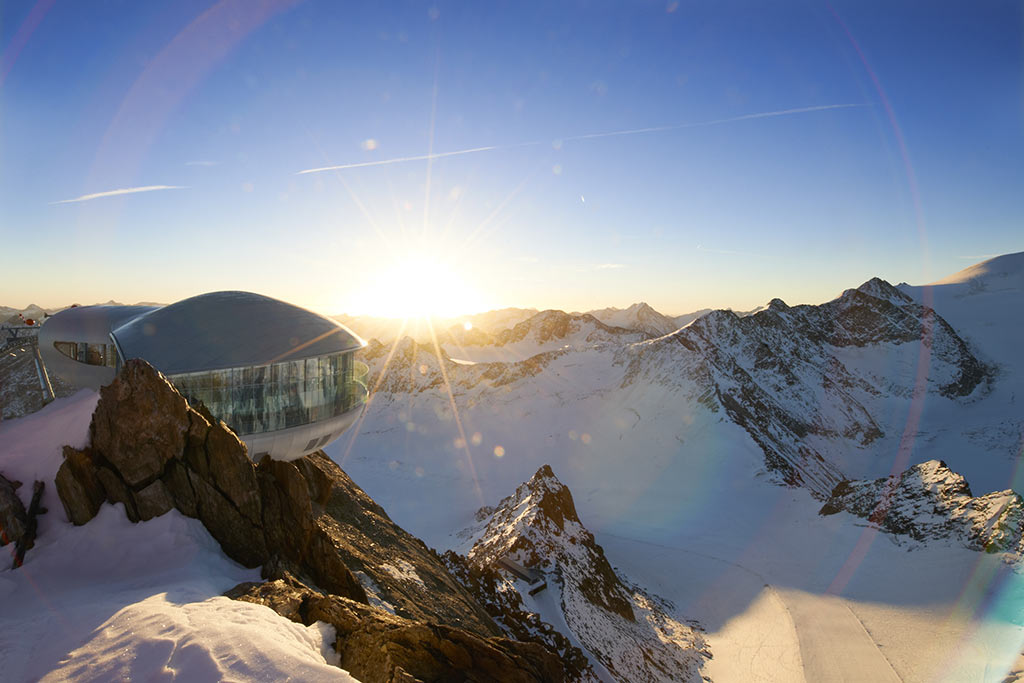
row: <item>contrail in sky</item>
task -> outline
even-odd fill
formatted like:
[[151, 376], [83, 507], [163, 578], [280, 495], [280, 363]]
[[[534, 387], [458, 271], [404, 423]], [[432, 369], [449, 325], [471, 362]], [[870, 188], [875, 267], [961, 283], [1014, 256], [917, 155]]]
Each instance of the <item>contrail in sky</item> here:
[[[755, 113], [714, 120], [594, 133], [560, 138], [555, 142], [563, 142], [678, 130], [697, 127], [706, 127], [747, 120], [793, 115], [830, 110], [870, 106], [865, 103], [849, 103], [814, 106]], [[302, 170], [296, 174], [306, 174], [394, 164], [414, 161], [431, 160], [441, 158], [545, 144], [539, 141], [532, 141], [507, 145], [493, 145], [446, 152], [330, 166]]]
[[366, 162], [330, 166], [303, 170], [296, 174], [306, 174], [338, 170], [393, 164], [414, 161], [427, 160], [496, 150], [522, 146], [535, 145], [540, 143], [534, 142], [513, 145], [493, 146], [487, 146], [447, 152], [396, 158]]
[[569, 141], [600, 138], [676, 130], [697, 127], [705, 127], [746, 120], [784, 116], [828, 110], [869, 106], [862, 103], [843, 104], [823, 105], [756, 113], [708, 121], [676, 124], [662, 126], [632, 129], [579, 135], [562, 138], [563, 141]]
[[182, 186], [154, 185], [152, 186], [145, 186], [119, 189], [83, 195], [76, 198], [51, 202], [51, 204], [73, 203], [87, 201], [100, 198], [129, 194], [161, 190], [182, 189], [186, 189]]

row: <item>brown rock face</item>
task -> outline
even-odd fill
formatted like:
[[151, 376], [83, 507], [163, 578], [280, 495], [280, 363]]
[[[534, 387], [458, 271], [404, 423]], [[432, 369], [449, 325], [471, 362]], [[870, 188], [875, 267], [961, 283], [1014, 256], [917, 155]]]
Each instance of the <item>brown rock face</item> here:
[[377, 600], [390, 604], [397, 615], [410, 619], [455, 625], [485, 637], [503, 635], [501, 631], [478, 601], [452, 576], [443, 562], [419, 540], [391, 521], [385, 511], [347, 476], [336, 464], [322, 453], [314, 454], [287, 464], [299, 469], [308, 484], [318, 524], [327, 531], [336, 553], [350, 569], [365, 576], [371, 592], [371, 605]]
[[167, 461], [184, 450], [185, 434], [180, 426], [188, 423], [188, 404], [177, 391], [167, 391], [168, 382], [147, 364], [140, 362], [129, 362], [122, 371], [120, 379], [103, 388], [101, 394], [105, 409], [96, 411], [90, 428], [93, 445], [120, 474], [125, 483], [132, 487], [150, 483], [162, 473]]
[[383, 683], [449, 681], [559, 682], [565, 680], [565, 673], [558, 658], [539, 645], [495, 637], [485, 638], [462, 629], [436, 623], [410, 620], [343, 598], [313, 591], [286, 574], [282, 579], [262, 584], [243, 583], [226, 593], [228, 597], [267, 606], [291, 620], [308, 625], [320, 621], [332, 624], [337, 632], [335, 647], [341, 657], [340, 666], [365, 683]]
[[27, 528], [27, 514], [23, 503], [17, 494], [16, 489], [20, 486], [20, 482], [13, 482], [0, 475], [0, 546], [18, 542], [24, 534]]
[[56, 476], [55, 482], [57, 491], [69, 520], [76, 525], [84, 524], [95, 516], [103, 502], [108, 498], [119, 500], [127, 500], [127, 493], [120, 490], [115, 491], [113, 497], [106, 493], [100, 475], [107, 476], [109, 471], [99, 470], [95, 464], [91, 449], [87, 449], [80, 451], [65, 445], [63, 452], [65, 459]]
[[[262, 566], [264, 578], [279, 579], [260, 586], [239, 587], [230, 596], [268, 605], [288, 618], [308, 624], [320, 619], [336, 625], [343, 666], [364, 681], [562, 681], [565, 675], [557, 657], [540, 645], [496, 638], [502, 631], [423, 543], [404, 531], [332, 461], [321, 452], [289, 463], [265, 458], [254, 466], [242, 442], [202, 407], [191, 408], [163, 376], [143, 361], [131, 360], [111, 385], [103, 388], [91, 425], [91, 446], [81, 451], [65, 446], [65, 460], [57, 475], [57, 489], [70, 521], [83, 525], [95, 515], [103, 502], [120, 502], [132, 521], [151, 519], [173, 508], [201, 521], [229, 557], [248, 567]], [[349, 568], [358, 571], [373, 591], [370, 597]], [[395, 614], [366, 605], [370, 600], [394, 610]], [[146, 411], [167, 411], [158, 417]]]
[[311, 509], [308, 483], [294, 465], [265, 458], [257, 467], [249, 460], [244, 444], [222, 423], [216, 420], [202, 407], [194, 410], [161, 374], [143, 361], [131, 359], [111, 385], [104, 387], [90, 426], [91, 446], [83, 450], [64, 447], [65, 459], [56, 476], [57, 490], [69, 520], [78, 526], [91, 520], [104, 502], [123, 503], [131, 521], [146, 521], [174, 508], [201, 521], [229, 557], [246, 566], [289, 568], [323, 589], [364, 602], [367, 595], [333, 547], [333, 543]]

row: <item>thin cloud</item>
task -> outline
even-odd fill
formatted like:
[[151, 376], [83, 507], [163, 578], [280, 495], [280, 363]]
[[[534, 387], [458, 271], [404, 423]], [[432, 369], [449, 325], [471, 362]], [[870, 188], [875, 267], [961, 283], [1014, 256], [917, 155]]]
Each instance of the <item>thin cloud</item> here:
[[84, 195], [76, 198], [57, 201], [50, 204], [61, 204], [82, 202], [100, 198], [145, 192], [162, 190], [185, 189], [184, 186], [154, 185], [150, 186], [144, 186], [119, 189]]
[[625, 264], [615, 263], [603, 263], [605, 264], [600, 264], [595, 267], [598, 269], [617, 269], [626, 268]]
[[[713, 120], [601, 132], [564, 137], [555, 140], [552, 144], [555, 149], [560, 149], [565, 142], [679, 130], [690, 128], [715, 126], [730, 123], [765, 118], [798, 115], [808, 113], [870, 106], [866, 103], [843, 103], [760, 112]], [[386, 165], [435, 159], [546, 144], [539, 141], [530, 141], [514, 144], [484, 146], [452, 151], [394, 158], [382, 160], [336, 165], [300, 170], [298, 175]]]

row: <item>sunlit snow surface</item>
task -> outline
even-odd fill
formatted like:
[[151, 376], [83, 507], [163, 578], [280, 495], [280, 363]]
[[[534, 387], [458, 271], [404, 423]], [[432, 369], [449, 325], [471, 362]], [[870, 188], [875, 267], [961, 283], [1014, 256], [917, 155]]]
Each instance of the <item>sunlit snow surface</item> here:
[[[479, 505], [494, 505], [547, 462], [572, 491], [582, 520], [606, 549], [609, 560], [645, 588], [675, 603], [675, 617], [698, 619], [705, 626], [714, 657], [704, 670], [715, 680], [839, 680], [843, 675], [863, 680], [1004, 680], [1024, 646], [1024, 582], [1002, 558], [966, 550], [951, 542], [922, 544], [880, 533], [849, 514], [819, 517], [820, 502], [803, 491], [779, 487], [767, 480], [761, 452], [742, 429], [691, 399], [684, 381], [673, 387], [633, 384], [621, 389], [622, 370], [610, 348], [576, 348], [555, 357], [539, 375], [497, 388], [455, 387], [454, 398], [468, 448], [464, 448], [444, 387], [375, 397], [353, 441], [347, 436], [329, 447], [329, 453], [402, 525], [438, 549], [458, 545], [452, 531], [469, 526]], [[983, 360], [1000, 367], [994, 386], [957, 402], [928, 393], [917, 428], [907, 430], [914, 378], [923, 350], [921, 343], [842, 350], [844, 363], [861, 375], [873, 374], [885, 390], [867, 406], [887, 435], [866, 447], [824, 443], [821, 447], [852, 478], [887, 476], [893, 468], [901, 438], [908, 447], [908, 464], [939, 458], [966, 476], [976, 495], [1011, 487], [1024, 492], [1016, 470], [1021, 444], [1021, 412], [1024, 390], [1015, 355], [1024, 345], [1024, 326], [1016, 312], [1024, 309], [1019, 290], [970, 300], [934, 291], [933, 303]]]
[[49, 511], [39, 518], [39, 539], [20, 569], [10, 570], [9, 546], [2, 549], [0, 571], [0, 679], [7, 681], [50, 680], [168, 680], [197, 681], [244, 680], [353, 680], [340, 669], [329, 665], [325, 657], [333, 657], [333, 628], [318, 624], [307, 628], [284, 619], [270, 609], [221, 597], [221, 593], [242, 581], [259, 580], [259, 570], [248, 570], [229, 560], [199, 522], [172, 512], [148, 522], [132, 525], [121, 506], [104, 505], [96, 518], [82, 528], [68, 524], [52, 484], [64, 444], [83, 446], [97, 394], [85, 390], [27, 417], [0, 423], [0, 473], [27, 483], [18, 492], [25, 499], [35, 478], [48, 482], [44, 502]]
[[[954, 542], [921, 544], [883, 534], [847, 513], [819, 517], [820, 503], [803, 491], [775, 486], [764, 473], [762, 454], [746, 432], [692, 399], [684, 382], [671, 386], [635, 383], [621, 389], [622, 371], [613, 348], [583, 346], [556, 355], [539, 374], [497, 388], [463, 387], [454, 391], [461, 431], [443, 387], [376, 397], [358, 429], [329, 446], [328, 451], [394, 520], [438, 550], [458, 543], [452, 533], [469, 525], [478, 506], [498, 503], [546, 462], [572, 491], [581, 519], [604, 547], [611, 563], [651, 592], [673, 601], [675, 618], [701, 621], [714, 655], [704, 672], [717, 681], [896, 680], [1000, 681], [1013, 669], [1024, 642], [1024, 582], [1001, 557], [964, 550]], [[229, 561], [197, 522], [173, 513], [147, 523], [130, 525], [119, 507], [105, 506], [96, 520], [79, 529], [67, 524], [51, 484], [63, 444], [83, 445], [96, 394], [85, 392], [52, 404], [36, 415], [0, 423], [0, 471], [27, 484], [19, 491], [26, 499], [33, 479], [46, 479], [48, 513], [40, 518], [40, 539], [19, 571], [0, 564], [0, 670], [4, 681], [49, 678], [318, 679], [346, 676], [325, 662], [323, 633], [288, 622], [264, 608], [218, 598], [225, 589], [258, 575]], [[929, 289], [905, 287], [903, 291], [938, 310], [981, 358], [999, 369], [990, 389], [956, 402], [928, 395], [917, 427], [905, 435], [912, 399], [902, 391], [920, 361], [920, 343], [894, 349], [846, 349], [843, 363], [894, 386], [867, 406], [887, 435], [868, 447], [820, 446], [850, 476], [872, 478], [889, 474], [901, 437], [910, 441], [910, 463], [940, 458], [966, 477], [977, 495], [1010, 487], [1024, 493], [1020, 472], [1024, 322], [1019, 271], [1005, 276], [973, 276]], [[557, 605], [530, 603], [555, 624]]]

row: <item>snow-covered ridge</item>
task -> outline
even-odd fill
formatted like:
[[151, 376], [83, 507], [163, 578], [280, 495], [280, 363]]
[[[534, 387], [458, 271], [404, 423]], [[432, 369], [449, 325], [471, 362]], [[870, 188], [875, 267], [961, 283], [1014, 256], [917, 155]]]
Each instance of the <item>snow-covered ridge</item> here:
[[943, 461], [931, 460], [914, 466], [897, 475], [870, 481], [845, 481], [838, 484], [819, 514], [828, 515], [844, 511], [863, 518], [891, 533], [908, 536], [918, 541], [949, 539], [975, 550], [1008, 553], [1014, 561], [1020, 561], [1024, 548], [1024, 499], [1012, 490], [998, 491], [975, 497], [964, 477], [950, 470]]
[[[766, 468], [785, 484], [807, 487], [823, 498], [845, 477], [841, 463], [851, 452], [868, 447], [886, 435], [881, 411], [887, 398], [906, 400], [929, 393], [950, 401], [975, 400], [992, 376], [990, 368], [977, 359], [962, 338], [937, 314], [881, 279], [873, 279], [825, 304], [792, 306], [774, 298], [765, 310], [744, 317], [727, 310], [712, 311], [669, 335], [643, 341], [641, 334], [607, 326], [592, 317], [546, 310], [500, 335], [505, 344], [478, 347], [488, 360], [466, 365], [452, 361], [446, 348], [405, 339], [392, 346], [372, 342], [363, 355], [372, 368], [370, 387], [381, 397], [436, 392], [447, 400], [447, 391], [468, 404], [525, 400], [524, 410], [539, 392], [558, 392], [568, 399], [618, 391], [632, 392], [644, 387], [672, 393], [676, 399], [727, 418], [744, 428], [763, 452]], [[518, 344], [523, 353], [508, 352]]]
[[[774, 298], [766, 310], [742, 318], [729, 311], [713, 311], [673, 334], [635, 346], [620, 357], [628, 367], [624, 384], [672, 381], [672, 368], [686, 373], [700, 390], [697, 398], [713, 410], [721, 408], [755, 440], [764, 452], [768, 467], [790, 484], [805, 485], [823, 497], [845, 476], [828, 455], [832, 444], [867, 446], [884, 435], [873, 406], [880, 398], [891, 395], [908, 397], [928, 391], [956, 401], [970, 395], [990, 378], [991, 373], [943, 318], [877, 277], [823, 305], [790, 306]], [[875, 369], [886, 365], [874, 359], [905, 356], [906, 374], [900, 375]], [[911, 374], [922, 355], [927, 359], [927, 377]]]
[[618, 680], [641, 681], [700, 681], [700, 665], [706, 653], [703, 638], [694, 627], [669, 616], [670, 606], [625, 581], [610, 565], [601, 547], [579, 520], [570, 491], [555, 476], [550, 467], [545, 465], [512, 495], [502, 500], [496, 508], [482, 510], [483, 523], [462, 536], [472, 545], [467, 554], [470, 563], [478, 567], [495, 567], [502, 558], [544, 573], [549, 587], [535, 596], [527, 595], [523, 581], [515, 582], [526, 605], [538, 605], [557, 596], [560, 615], [542, 614], [552, 624], [564, 620], [569, 636], [589, 652], [593, 660]]
[[[639, 302], [625, 309], [607, 308], [589, 311], [590, 315], [608, 325], [641, 332], [650, 337], [658, 337], [672, 332], [682, 326], [674, 319], [660, 313], [644, 302]], [[683, 319], [687, 316], [679, 316]]]
[[958, 272], [931, 283], [932, 286], [942, 285], [965, 284], [977, 290], [1020, 289], [1024, 286], [1024, 251], [998, 256], [973, 265]]

